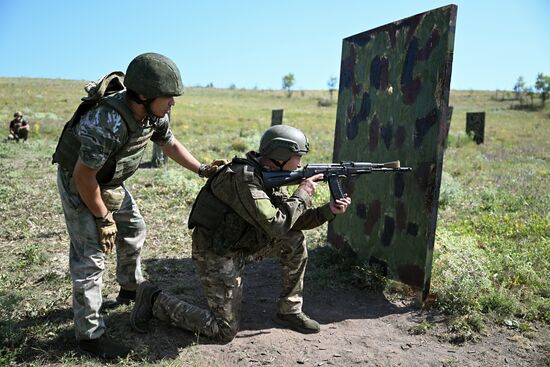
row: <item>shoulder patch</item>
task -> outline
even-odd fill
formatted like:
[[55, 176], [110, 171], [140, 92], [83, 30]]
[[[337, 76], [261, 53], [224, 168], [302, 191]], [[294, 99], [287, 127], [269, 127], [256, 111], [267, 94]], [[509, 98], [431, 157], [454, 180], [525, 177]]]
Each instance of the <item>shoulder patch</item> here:
[[259, 214], [263, 219], [267, 221], [271, 221], [276, 215], [277, 214], [277, 210], [273, 205], [269, 199], [256, 199], [255, 201], [255, 205], [257, 209]]
[[243, 176], [244, 182], [253, 182], [254, 178], [254, 169], [251, 167], [247, 165], [245, 165], [243, 171]]

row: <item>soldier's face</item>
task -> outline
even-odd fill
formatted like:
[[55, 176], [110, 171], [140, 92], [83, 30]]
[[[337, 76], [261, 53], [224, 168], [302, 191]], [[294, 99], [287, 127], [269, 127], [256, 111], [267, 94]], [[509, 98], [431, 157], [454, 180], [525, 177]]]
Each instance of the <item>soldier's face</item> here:
[[175, 101], [174, 97], [158, 97], [153, 100], [153, 101], [150, 106], [151, 111], [155, 116], [159, 117], [163, 117], [168, 113], [171, 111], [171, 106], [175, 105]]
[[301, 158], [303, 158], [299, 155], [293, 155], [289, 161], [284, 165], [282, 169], [290, 171], [295, 170], [301, 167]]

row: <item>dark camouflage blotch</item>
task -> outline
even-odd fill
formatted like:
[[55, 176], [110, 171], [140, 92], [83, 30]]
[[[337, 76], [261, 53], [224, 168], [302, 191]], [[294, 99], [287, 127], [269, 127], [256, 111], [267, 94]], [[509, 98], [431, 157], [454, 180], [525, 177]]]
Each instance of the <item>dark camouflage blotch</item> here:
[[383, 231], [381, 237], [381, 242], [385, 247], [390, 246], [393, 236], [395, 228], [395, 219], [389, 216], [385, 216], [384, 220], [384, 224]]
[[417, 288], [421, 289], [424, 284], [424, 277], [425, 273], [423, 269], [416, 265], [411, 264], [409, 265], [402, 265], [398, 267], [398, 271], [399, 279], [405, 283]]
[[430, 185], [430, 177], [434, 168], [434, 164], [431, 162], [422, 162], [417, 165], [417, 167], [414, 172], [415, 177], [418, 189], [420, 192], [425, 193]]
[[370, 74], [371, 81], [371, 85], [375, 88], [379, 90], [384, 90], [388, 88], [388, 74], [389, 62], [386, 57], [381, 57], [377, 56], [372, 60]]
[[390, 149], [390, 145], [392, 141], [393, 137], [393, 127], [391, 123], [388, 123], [383, 125], [380, 129], [380, 135], [382, 138], [382, 140], [387, 149]]
[[426, 116], [416, 120], [415, 126], [414, 137], [414, 144], [415, 148], [419, 148], [422, 145], [424, 138], [433, 127], [439, 120], [438, 111], [434, 109]]
[[364, 223], [363, 228], [365, 234], [369, 236], [371, 235], [374, 227], [378, 222], [380, 218], [381, 214], [381, 202], [377, 200], [373, 200], [369, 206]]
[[369, 150], [372, 151], [376, 150], [376, 149], [378, 145], [380, 129], [380, 123], [378, 117], [378, 116], [375, 112], [369, 128]]
[[366, 219], [367, 217], [367, 209], [365, 204], [363, 203], [359, 203], [356, 207], [356, 214], [359, 218]]
[[407, 233], [412, 236], [416, 237], [418, 234], [418, 225], [415, 223], [409, 222], [407, 225]]
[[394, 196], [397, 198], [401, 198], [403, 194], [405, 187], [405, 178], [403, 173], [396, 173], [394, 177]]
[[397, 230], [402, 231], [406, 229], [407, 219], [407, 213], [405, 204], [401, 201], [397, 200], [395, 205], [395, 209], [396, 217], [395, 215], [396, 222], [396, 226]]
[[327, 239], [330, 243], [330, 244], [338, 249], [344, 249], [346, 245], [346, 241], [345, 241], [343, 236], [337, 233], [333, 228], [329, 226], [328, 228], [327, 235]]
[[400, 126], [396, 129], [395, 136], [395, 144], [397, 148], [399, 148], [404, 144], [405, 140], [405, 135], [406, 131], [404, 126]]
[[362, 98], [359, 112], [356, 114], [354, 113], [355, 107], [354, 105], [350, 105], [348, 109], [348, 116], [351, 120], [347, 127], [347, 136], [349, 140], [353, 140], [357, 135], [359, 128], [359, 124], [364, 123], [370, 113], [370, 106], [371, 106], [369, 93], [364, 92]]
[[414, 103], [419, 92], [421, 87], [421, 82], [419, 77], [414, 77], [414, 69], [416, 61], [416, 56], [418, 49], [418, 42], [416, 38], [413, 38], [408, 48], [402, 74], [401, 81], [401, 86], [403, 97], [403, 104], [410, 105]]
[[423, 61], [429, 59], [431, 53], [434, 48], [439, 44], [440, 38], [439, 32], [436, 28], [432, 32], [430, 39], [428, 39], [425, 45], [422, 49], [418, 51], [417, 56], [417, 60]]

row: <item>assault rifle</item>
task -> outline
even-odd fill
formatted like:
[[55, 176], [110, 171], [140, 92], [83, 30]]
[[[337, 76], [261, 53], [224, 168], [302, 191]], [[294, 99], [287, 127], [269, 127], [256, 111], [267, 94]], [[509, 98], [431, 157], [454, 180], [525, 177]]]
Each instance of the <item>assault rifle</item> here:
[[311, 177], [317, 174], [323, 174], [323, 180], [328, 182], [331, 195], [335, 200], [343, 198], [344, 194], [341, 185], [340, 178], [349, 177], [376, 172], [405, 172], [412, 171], [412, 167], [400, 167], [400, 161], [396, 161], [384, 163], [379, 163], [359, 162], [345, 161], [345, 162], [325, 164], [308, 164], [302, 170], [288, 171], [263, 171], [263, 175], [264, 187], [268, 188], [298, 184], [304, 179]]

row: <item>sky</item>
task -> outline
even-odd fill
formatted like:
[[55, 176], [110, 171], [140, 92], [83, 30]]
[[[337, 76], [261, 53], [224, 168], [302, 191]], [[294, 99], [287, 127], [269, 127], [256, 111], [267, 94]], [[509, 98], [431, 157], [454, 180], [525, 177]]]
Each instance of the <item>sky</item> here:
[[113, 70], [125, 71], [129, 62], [137, 55], [146, 52], [157, 52], [168, 56], [179, 66], [185, 86], [204, 86], [211, 83], [216, 87], [227, 88], [234, 85], [238, 88], [281, 89], [283, 76], [291, 72], [295, 77], [294, 89], [327, 89], [327, 82], [332, 76], [339, 79], [342, 39], [397, 20], [452, 3], [458, 5], [451, 87], [456, 90], [511, 90], [520, 75], [528, 85], [534, 85], [538, 72], [550, 76], [550, 0], [465, 0], [461, 1], [407, 0], [199, 0], [0, 0], [0, 77], [30, 77], [84, 80], [95, 80]]

